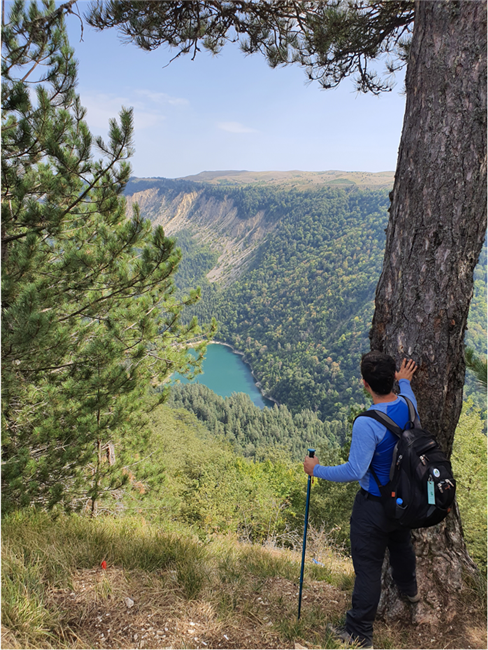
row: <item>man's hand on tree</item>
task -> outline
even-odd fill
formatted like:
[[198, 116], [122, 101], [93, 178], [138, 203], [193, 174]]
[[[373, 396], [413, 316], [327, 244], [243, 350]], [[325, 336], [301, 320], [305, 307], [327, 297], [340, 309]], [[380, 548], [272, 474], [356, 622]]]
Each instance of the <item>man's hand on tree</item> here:
[[411, 381], [413, 375], [417, 369], [417, 365], [412, 359], [408, 360], [404, 358], [399, 371], [395, 373], [395, 378], [398, 382], [401, 379], [406, 379]]

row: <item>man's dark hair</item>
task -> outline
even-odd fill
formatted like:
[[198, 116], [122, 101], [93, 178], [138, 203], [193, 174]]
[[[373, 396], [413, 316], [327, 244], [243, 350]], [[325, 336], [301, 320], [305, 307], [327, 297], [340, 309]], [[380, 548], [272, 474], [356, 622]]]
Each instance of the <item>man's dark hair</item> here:
[[374, 392], [379, 395], [386, 395], [391, 392], [395, 381], [396, 365], [395, 360], [390, 356], [378, 351], [372, 351], [362, 356], [361, 364], [361, 374], [363, 378], [369, 385]]

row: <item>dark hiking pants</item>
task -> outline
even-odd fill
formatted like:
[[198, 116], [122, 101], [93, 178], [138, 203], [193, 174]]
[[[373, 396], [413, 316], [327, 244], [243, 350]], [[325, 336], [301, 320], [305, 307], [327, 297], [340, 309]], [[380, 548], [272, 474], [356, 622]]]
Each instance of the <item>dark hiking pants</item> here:
[[381, 572], [386, 549], [388, 547], [393, 578], [401, 592], [412, 596], [417, 593], [416, 572], [415, 574], [416, 561], [410, 538], [410, 530], [401, 528], [394, 522], [386, 518], [380, 499], [360, 490], [356, 497], [350, 522], [351, 553], [356, 577], [352, 598], [352, 609], [347, 612], [346, 629], [357, 640], [368, 645], [372, 644], [373, 625], [381, 592]]

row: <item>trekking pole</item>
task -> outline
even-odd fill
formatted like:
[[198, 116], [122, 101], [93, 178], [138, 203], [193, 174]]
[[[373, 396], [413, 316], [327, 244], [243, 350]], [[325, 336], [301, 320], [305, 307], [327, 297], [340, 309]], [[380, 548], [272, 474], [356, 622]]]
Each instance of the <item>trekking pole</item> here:
[[[301, 609], [302, 592], [303, 584], [304, 568], [305, 558], [306, 544], [306, 540], [308, 521], [309, 503], [310, 499], [311, 481], [311, 476], [308, 476], [307, 493], [306, 501], [305, 518], [304, 526], [303, 545], [302, 555], [301, 570], [300, 579], [299, 594], [298, 615], [298, 619], [300, 619]], [[315, 449], [309, 449], [308, 450], [310, 458], [313, 458], [315, 453]]]

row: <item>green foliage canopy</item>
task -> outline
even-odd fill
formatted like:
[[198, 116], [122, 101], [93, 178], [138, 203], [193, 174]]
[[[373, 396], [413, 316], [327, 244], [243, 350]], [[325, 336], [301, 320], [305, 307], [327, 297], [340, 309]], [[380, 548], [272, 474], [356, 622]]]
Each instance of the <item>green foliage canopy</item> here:
[[[184, 304], [175, 299], [173, 278], [181, 255], [161, 229], [142, 219], [137, 208], [131, 221], [125, 218], [125, 201], [120, 195], [131, 173], [127, 160], [132, 150], [132, 110], [122, 109], [119, 121], [110, 120], [109, 141], [93, 140], [84, 120], [85, 112], [76, 93], [76, 62], [65, 33], [62, 11], [56, 10], [54, 2], [46, 0], [42, 9], [32, 2], [27, 11], [22, 0], [15, 0], [3, 29], [2, 88], [2, 369], [3, 465], [2, 478], [4, 509], [36, 503], [50, 507], [60, 501], [80, 505], [89, 497], [93, 507], [102, 491], [122, 485], [128, 478], [121, 473], [124, 463], [124, 439], [136, 442], [144, 425], [143, 413], [165, 398], [165, 391], [148, 396], [151, 386], [160, 385], [171, 372], [189, 373], [201, 362], [187, 353], [189, 343], [201, 334], [195, 320], [182, 327], [178, 321]], [[194, 291], [186, 301], [189, 305], [199, 297]], [[101, 159], [93, 158], [94, 145]]]
[[[192, 1], [110, 0], [106, 3], [99, 0], [92, 4], [87, 16], [89, 23], [99, 29], [117, 27], [127, 42], [133, 42], [143, 50], [153, 50], [164, 45], [177, 49], [176, 57], [189, 53], [195, 57], [201, 46], [214, 54], [220, 51], [226, 41], [239, 42], [244, 53], [261, 52], [272, 67], [296, 62], [304, 67], [310, 80], [317, 79], [324, 88], [336, 87], [346, 76], [355, 75], [358, 91], [377, 93], [392, 89], [390, 74], [404, 65], [410, 37], [410, 26], [414, 19], [414, 3], [407, 0], [323, 0], [316, 1], [289, 0], [241, 1], [223, 2], [219, 0]], [[390, 57], [386, 62], [386, 77], [381, 78], [370, 67], [371, 62], [386, 55]]]
[[464, 403], [463, 410], [456, 431], [451, 461], [457, 482], [457, 499], [461, 515], [465, 540], [471, 555], [478, 565], [486, 571], [487, 553], [487, 439], [486, 434], [483, 430], [483, 422], [480, 416], [480, 410], [474, 406], [472, 400]]
[[192, 312], [205, 319], [215, 316], [219, 323], [219, 338], [243, 352], [267, 394], [284, 404], [294, 413], [310, 408], [323, 420], [347, 419], [350, 407], [364, 402], [359, 373], [359, 359], [369, 348], [368, 334], [374, 307], [374, 293], [382, 262], [388, 200], [387, 191], [360, 191], [356, 189], [323, 188], [312, 191], [254, 187], [234, 188], [205, 188], [205, 193], [220, 194], [236, 201], [244, 219], [260, 210], [266, 210], [266, 220], [274, 226], [259, 249], [250, 267], [225, 290], [202, 283], [202, 301]]
[[[359, 378], [359, 357], [370, 348], [368, 336], [374, 305], [374, 290], [380, 273], [384, 249], [384, 230], [387, 220], [388, 194], [383, 190], [361, 190], [352, 185], [347, 188], [327, 187], [308, 189], [252, 184], [244, 186], [218, 186], [194, 182], [184, 191], [167, 179], [164, 184], [159, 180], [153, 183], [165, 201], [179, 191], [198, 193], [192, 210], [205, 209], [210, 200], [231, 202], [243, 222], [263, 212], [262, 224], [270, 232], [250, 257], [251, 261], [230, 285], [218, 281], [211, 284], [206, 278], [212, 259], [208, 247], [218, 250], [218, 241], [209, 241], [202, 245], [184, 231], [176, 235], [192, 265], [175, 279], [183, 288], [198, 282], [202, 289], [202, 300], [187, 311], [187, 319], [192, 313], [205, 320], [215, 317], [219, 322], [218, 338], [244, 353], [264, 391], [296, 413], [311, 408], [324, 420], [347, 419], [349, 408], [365, 402]], [[475, 271], [474, 293], [469, 314], [466, 344], [475, 349], [477, 355], [486, 354], [486, 243]], [[467, 372], [465, 392], [486, 412], [486, 398], [471, 372]], [[132, 184], [133, 192], [140, 183], [147, 183], [143, 180]]]

